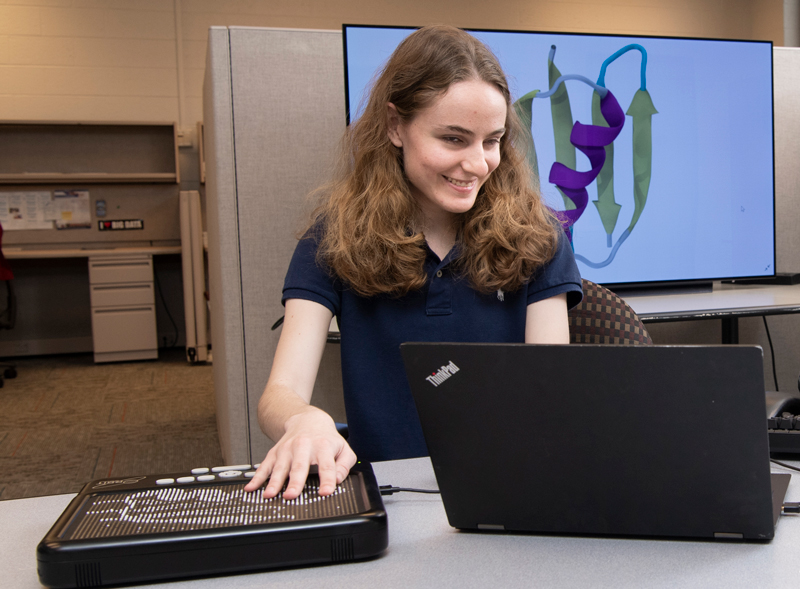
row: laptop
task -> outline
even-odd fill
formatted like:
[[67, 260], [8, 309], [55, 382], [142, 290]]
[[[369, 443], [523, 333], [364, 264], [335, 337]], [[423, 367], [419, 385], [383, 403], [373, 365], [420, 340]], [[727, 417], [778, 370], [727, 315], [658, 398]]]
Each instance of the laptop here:
[[740, 345], [704, 346], [541, 345], [450, 343], [404, 343], [401, 352], [450, 526], [461, 529], [563, 534], [679, 538], [766, 540], [772, 539], [790, 475], [777, 474], [773, 490], [764, 407], [763, 359], [761, 347]]

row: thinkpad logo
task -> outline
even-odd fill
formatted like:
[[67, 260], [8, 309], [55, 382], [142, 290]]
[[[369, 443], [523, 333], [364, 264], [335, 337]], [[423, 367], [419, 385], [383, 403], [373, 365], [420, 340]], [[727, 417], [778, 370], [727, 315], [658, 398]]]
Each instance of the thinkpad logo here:
[[425, 379], [436, 387], [437, 387], [451, 377], [452, 375], [460, 370], [451, 360], [448, 365], [442, 366], [434, 373]]

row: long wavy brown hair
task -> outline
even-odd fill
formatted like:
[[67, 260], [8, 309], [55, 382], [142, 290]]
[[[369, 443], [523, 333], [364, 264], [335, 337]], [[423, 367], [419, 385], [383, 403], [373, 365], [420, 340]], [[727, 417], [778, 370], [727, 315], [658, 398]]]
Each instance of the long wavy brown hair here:
[[412, 229], [420, 212], [404, 173], [402, 151], [389, 142], [387, 103], [394, 103], [401, 120], [406, 123], [444, 94], [453, 83], [476, 79], [492, 84], [504, 95], [507, 105], [506, 132], [500, 141], [500, 163], [483, 185], [471, 210], [458, 216], [457, 229], [458, 258], [455, 267], [479, 292], [514, 291], [529, 280], [534, 271], [552, 257], [557, 240], [557, 223], [534, 186], [524, 153], [524, 136], [513, 107], [507, 81], [496, 57], [484, 44], [466, 32], [450, 26], [427, 26], [413, 33], [399, 45], [373, 85], [362, 116], [350, 125], [342, 140], [336, 173], [332, 181], [320, 189], [324, 199], [312, 216], [312, 224], [321, 228], [319, 257], [349, 288], [366, 297], [381, 294], [403, 295], [426, 284], [424, 235]]

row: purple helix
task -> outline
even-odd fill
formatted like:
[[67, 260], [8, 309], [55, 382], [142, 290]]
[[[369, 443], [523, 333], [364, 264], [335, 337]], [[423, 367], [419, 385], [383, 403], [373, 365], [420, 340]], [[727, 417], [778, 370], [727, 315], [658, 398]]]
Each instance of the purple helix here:
[[573, 126], [569, 141], [589, 159], [591, 169], [583, 172], [572, 169], [557, 161], [552, 165], [549, 176], [550, 183], [555, 184], [570, 201], [575, 205], [575, 209], [555, 212], [571, 241], [571, 227], [582, 215], [588, 203], [588, 194], [586, 187], [594, 181], [603, 167], [606, 157], [605, 147], [613, 142], [621, 131], [625, 121], [625, 115], [612, 93], [606, 89], [605, 96], [601, 96], [600, 109], [602, 114], [609, 126], [587, 125], [577, 122]]

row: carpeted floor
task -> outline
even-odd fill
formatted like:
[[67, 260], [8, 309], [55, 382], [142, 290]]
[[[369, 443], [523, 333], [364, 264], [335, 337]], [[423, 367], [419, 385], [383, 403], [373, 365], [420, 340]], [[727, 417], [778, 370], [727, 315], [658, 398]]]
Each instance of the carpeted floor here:
[[7, 380], [0, 393], [0, 500], [76, 492], [88, 481], [102, 478], [186, 471], [194, 467], [222, 464], [216, 424], [211, 365], [189, 365], [182, 349], [161, 350], [159, 360], [123, 363], [94, 364], [92, 354], [64, 355], [13, 359], [18, 371], [18, 378]]

